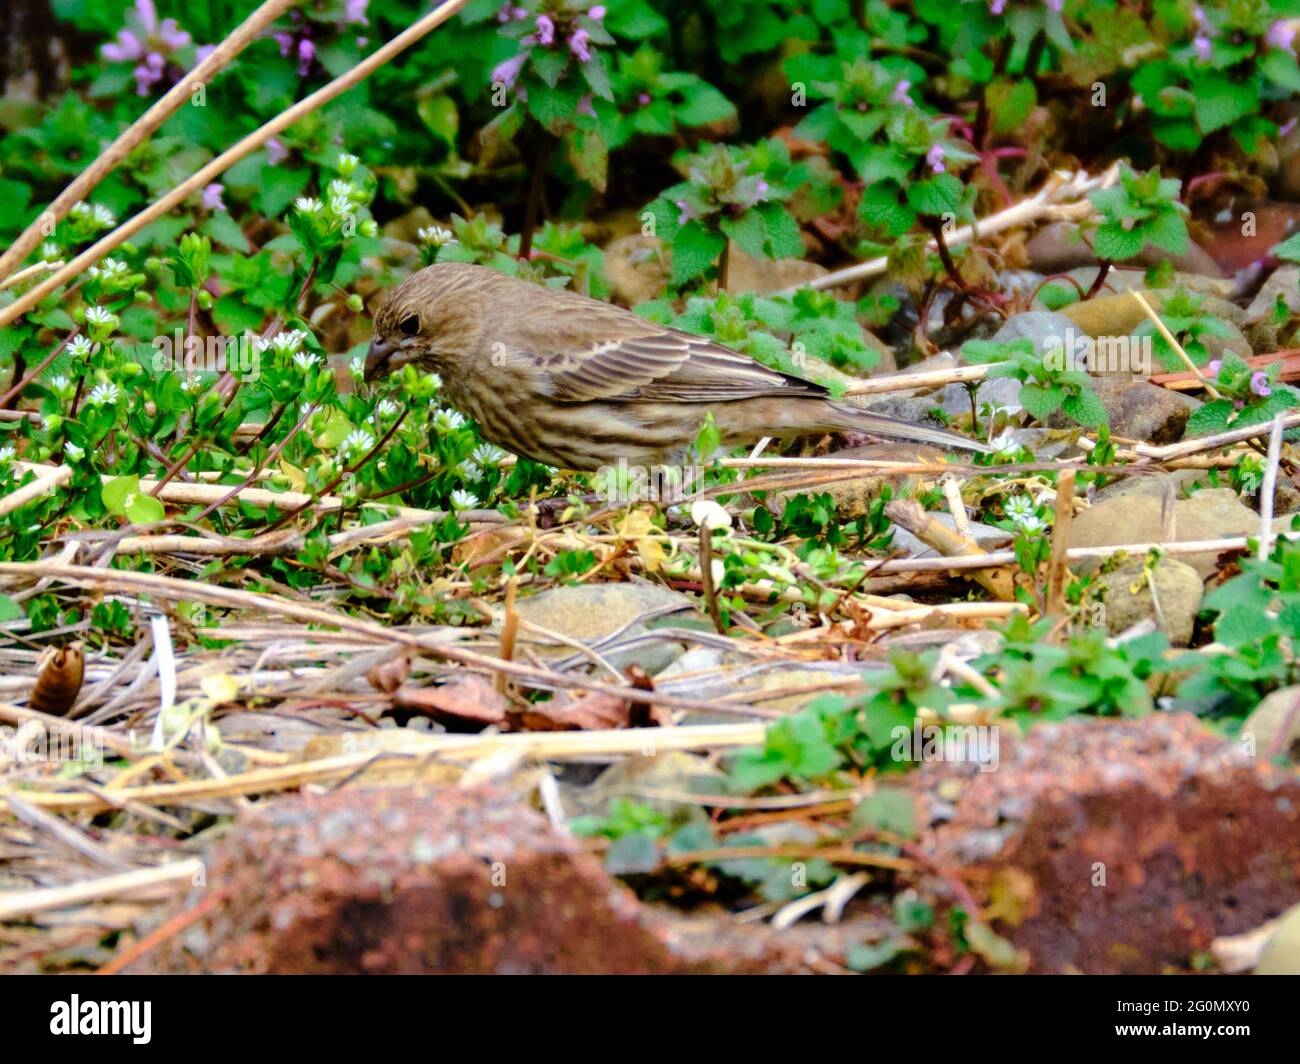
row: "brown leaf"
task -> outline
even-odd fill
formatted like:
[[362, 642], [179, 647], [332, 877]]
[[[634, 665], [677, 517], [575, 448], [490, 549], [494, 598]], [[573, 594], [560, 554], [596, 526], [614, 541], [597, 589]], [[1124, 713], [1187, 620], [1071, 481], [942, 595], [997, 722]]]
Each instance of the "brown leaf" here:
[[83, 645], [78, 641], [63, 647], [48, 647], [37, 661], [38, 677], [29, 698], [29, 708], [54, 716], [63, 716], [71, 709], [82, 687], [84, 671]]
[[622, 698], [602, 693], [593, 693], [576, 697], [565, 691], [548, 701], [531, 704], [517, 716], [522, 730], [549, 731], [572, 730], [593, 730], [629, 727], [629, 705]]
[[444, 724], [454, 730], [474, 726], [471, 730], [504, 723], [508, 704], [505, 698], [494, 690], [490, 681], [472, 674], [452, 683], [437, 687], [400, 686], [393, 694], [394, 706], [422, 713]]
[[367, 680], [377, 691], [391, 695], [401, 687], [409, 676], [411, 671], [411, 663], [406, 654], [400, 654], [396, 657], [378, 664], [367, 671]]

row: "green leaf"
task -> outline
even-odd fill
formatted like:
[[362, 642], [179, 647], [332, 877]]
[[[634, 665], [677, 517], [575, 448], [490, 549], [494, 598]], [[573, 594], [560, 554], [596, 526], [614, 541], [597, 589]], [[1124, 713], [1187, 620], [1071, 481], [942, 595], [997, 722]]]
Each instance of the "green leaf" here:
[[908, 203], [917, 213], [937, 217], [941, 217], [946, 214], [956, 215], [960, 209], [962, 197], [962, 183], [952, 175], [947, 173], [937, 175], [927, 180], [911, 183], [907, 186], [906, 195]]
[[146, 524], [161, 521], [165, 518], [165, 509], [162, 502], [151, 496], [137, 493], [127, 498], [125, 510], [127, 518], [135, 524]]
[[1209, 133], [1226, 127], [1257, 110], [1259, 103], [1257, 86], [1253, 81], [1235, 82], [1222, 74], [1210, 73], [1199, 79], [1192, 87], [1195, 98], [1194, 111], [1198, 125], [1203, 133]]
[[1016, 80], [1001, 78], [985, 87], [985, 102], [994, 118], [993, 127], [996, 133], [1007, 133], [1014, 131], [1023, 125], [1037, 102], [1035, 82], [1027, 78]]
[[140, 491], [138, 475], [112, 478], [103, 486], [101, 496], [104, 505], [108, 512], [116, 516], [125, 516], [127, 500], [131, 495], [138, 495]]
[[1144, 236], [1137, 228], [1126, 230], [1116, 223], [1106, 223], [1098, 227], [1094, 239], [1094, 251], [1097, 257], [1102, 260], [1121, 261], [1131, 258], [1140, 253], [1145, 244]]
[[0, 622], [6, 622], [23, 618], [27, 616], [20, 604], [14, 602], [8, 595], [0, 595]]
[[916, 838], [918, 831], [916, 801], [911, 791], [898, 787], [882, 787], [874, 793], [864, 798], [853, 812], [851, 823], [854, 828], [870, 828], [891, 833], [910, 839]]
[[1021, 404], [1028, 413], [1038, 421], [1043, 421], [1062, 406], [1064, 397], [1061, 391], [1034, 384], [1024, 384], [1021, 388], [1019, 397]]
[[891, 182], [882, 182], [868, 186], [860, 200], [859, 212], [863, 220], [870, 225], [883, 229], [891, 236], [898, 236], [912, 228], [916, 220], [915, 209], [898, 201], [898, 188]]
[[1061, 404], [1062, 412], [1083, 426], [1094, 427], [1106, 423], [1107, 415], [1103, 402], [1095, 392], [1086, 389], [1065, 398]]
[[691, 220], [678, 230], [672, 242], [672, 280], [674, 285], [681, 285], [700, 276], [714, 264], [725, 246], [726, 238], [720, 233], [709, 229], [696, 220]]
[[647, 832], [640, 831], [623, 835], [612, 842], [606, 853], [604, 863], [607, 871], [615, 875], [642, 874], [654, 871], [660, 863], [660, 851], [658, 841]]
[[1150, 244], [1176, 255], [1181, 255], [1187, 252], [1189, 244], [1188, 230], [1182, 215], [1175, 210], [1163, 211], [1143, 226], [1143, 235]]

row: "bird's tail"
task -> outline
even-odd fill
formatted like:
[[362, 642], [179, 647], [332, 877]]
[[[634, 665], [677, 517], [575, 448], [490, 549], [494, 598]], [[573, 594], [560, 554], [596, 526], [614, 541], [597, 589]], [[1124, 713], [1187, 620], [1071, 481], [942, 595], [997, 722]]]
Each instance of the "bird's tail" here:
[[933, 444], [945, 448], [953, 448], [983, 453], [992, 453], [992, 449], [983, 443], [944, 429], [916, 424], [881, 414], [859, 407], [837, 402], [829, 402], [829, 406], [837, 416], [834, 428], [861, 432], [909, 441]]

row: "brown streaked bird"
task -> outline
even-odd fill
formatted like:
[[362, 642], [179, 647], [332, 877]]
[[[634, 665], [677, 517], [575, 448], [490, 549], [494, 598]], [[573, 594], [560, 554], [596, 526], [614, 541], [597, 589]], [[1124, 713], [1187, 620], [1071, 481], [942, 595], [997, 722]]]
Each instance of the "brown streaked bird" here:
[[547, 288], [476, 265], [448, 263], [426, 267], [389, 292], [376, 315], [363, 375], [368, 382], [410, 363], [440, 375], [447, 400], [476, 421], [483, 437], [512, 452], [559, 468], [594, 471], [622, 460], [645, 467], [684, 462], [707, 412], [712, 412], [724, 446], [751, 443], [765, 436], [781, 437], [849, 430], [982, 452], [985, 445], [941, 429], [915, 425], [833, 400], [823, 386], [769, 368], [719, 343], [648, 321], [627, 310], [568, 291]]

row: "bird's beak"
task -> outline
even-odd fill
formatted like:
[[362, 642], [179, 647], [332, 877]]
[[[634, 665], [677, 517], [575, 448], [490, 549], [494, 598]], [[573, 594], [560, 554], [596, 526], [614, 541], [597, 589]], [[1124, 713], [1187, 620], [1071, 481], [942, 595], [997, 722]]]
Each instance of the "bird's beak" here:
[[396, 349], [395, 345], [390, 341], [374, 337], [369, 347], [364, 363], [363, 378], [364, 382], [371, 382], [391, 372], [390, 360]]

